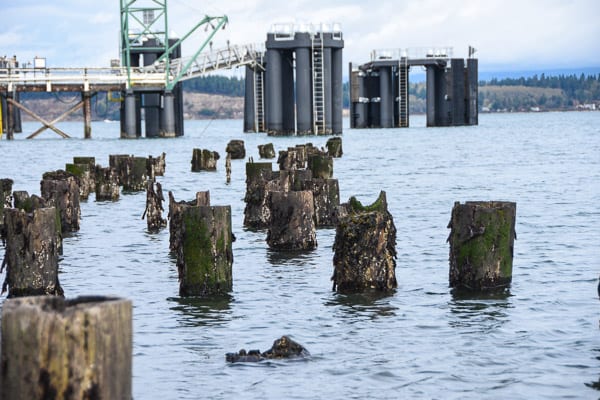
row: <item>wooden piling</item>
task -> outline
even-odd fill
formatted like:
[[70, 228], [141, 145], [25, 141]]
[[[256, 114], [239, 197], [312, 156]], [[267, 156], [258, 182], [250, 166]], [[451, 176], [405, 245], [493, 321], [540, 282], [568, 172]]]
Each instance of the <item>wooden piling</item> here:
[[95, 182], [96, 186], [95, 189], [96, 201], [115, 201], [119, 199], [120, 193], [119, 179], [115, 169], [111, 167], [102, 168], [99, 164], [95, 168]]
[[3, 215], [4, 209], [12, 207], [12, 190], [13, 180], [6, 178], [0, 180], [0, 239], [3, 239], [5, 236], [4, 219]]
[[2, 310], [0, 398], [8, 400], [35, 400], [58, 399], [70, 400], [87, 399], [132, 399], [132, 306], [131, 301], [117, 298], [97, 297], [81, 297], [69, 300], [53, 296], [36, 296], [5, 300]]
[[257, 229], [267, 228], [270, 214], [267, 202], [267, 183], [273, 179], [272, 163], [258, 163], [250, 162], [246, 164], [246, 193], [244, 199], [245, 203], [244, 216], [244, 226]]
[[451, 230], [448, 240], [450, 247], [450, 260], [449, 281], [452, 288], [470, 291], [486, 291], [501, 290], [509, 287], [512, 279], [512, 267], [514, 242], [515, 238], [516, 203], [512, 202], [488, 201], [474, 201], [465, 203], [455, 202], [450, 222], [448, 226]]
[[313, 178], [320, 179], [327, 179], [332, 178], [333, 174], [333, 158], [325, 154], [311, 154], [308, 158], [307, 168], [311, 170]]
[[164, 176], [165, 171], [166, 167], [166, 155], [163, 151], [163, 153], [157, 157], [149, 156], [147, 160], [147, 175], [150, 180], [157, 176]]
[[297, 250], [310, 250], [317, 247], [317, 243], [314, 219], [314, 209], [312, 192], [308, 191], [290, 191], [286, 192], [278, 191], [273, 191], [269, 193], [268, 201], [270, 213], [269, 227], [266, 240], [268, 245], [271, 249], [292, 251]]
[[337, 158], [342, 157], [343, 153], [342, 144], [342, 138], [338, 136], [329, 139], [326, 143], [327, 151], [328, 155], [334, 158]]
[[162, 218], [162, 213], [164, 210], [162, 203], [164, 202], [164, 197], [162, 191], [162, 187], [160, 183], [155, 181], [152, 179], [148, 179], [147, 183], [146, 200], [146, 207], [142, 219], [146, 218], [148, 231], [154, 234], [167, 225], [166, 219]]
[[228, 183], [228, 185], [231, 181], [231, 171], [232, 173], [231, 164], [231, 156], [229, 152], [226, 157], [225, 165], [226, 173], [226, 183]]
[[204, 296], [228, 293], [232, 288], [232, 269], [233, 259], [231, 221], [231, 206], [190, 206], [183, 208], [181, 220], [182, 227], [181, 242], [176, 251], [180, 285], [179, 296]]
[[193, 149], [193, 154], [191, 163], [192, 165], [191, 170], [192, 172], [207, 171], [216, 171], [217, 167], [217, 161], [220, 157], [218, 152], [205, 149], [198, 149]]
[[192, 206], [210, 206], [210, 191], [205, 191], [197, 192], [195, 200], [191, 201], [176, 201], [172, 192], [170, 190], [168, 194], [169, 200], [169, 210], [168, 215], [170, 239], [170, 250], [174, 252], [181, 246], [182, 241], [183, 221], [182, 222], [184, 208], [185, 209]]
[[145, 190], [148, 177], [147, 172], [147, 159], [143, 157], [138, 157], [127, 155], [109, 155], [109, 165], [116, 170], [118, 177], [119, 183], [123, 188], [123, 192], [135, 192]]
[[386, 292], [398, 287], [395, 275], [396, 241], [396, 230], [392, 216], [388, 211], [385, 191], [381, 191], [377, 200], [371, 206], [364, 206], [353, 196], [345, 206], [346, 214], [341, 217], [336, 228], [336, 234], [333, 248], [334, 252], [334, 272], [332, 277], [333, 289], [341, 293], [363, 292], [369, 290], [373, 290]]
[[272, 143], [268, 143], [266, 144], [258, 145], [258, 149], [260, 158], [266, 159], [270, 159], [275, 158], [276, 154]]
[[302, 190], [306, 190], [311, 191], [313, 195], [315, 218], [315, 223], [317, 227], [333, 227], [337, 225], [338, 221], [338, 209], [340, 205], [339, 192], [339, 185], [337, 179], [314, 179], [302, 180], [301, 185]]
[[94, 181], [95, 173], [92, 166], [91, 168], [88, 164], [73, 164], [67, 163], [65, 166], [65, 171], [76, 176], [79, 183], [79, 190], [80, 200], [88, 200], [90, 192], [95, 191], [95, 183]]
[[3, 285], [3, 292], [8, 288], [8, 297], [17, 297], [46, 294], [51, 295], [64, 295], [58, 279], [59, 233], [58, 227], [60, 223], [57, 219], [57, 212], [55, 207], [38, 208], [29, 213], [20, 209], [5, 209], [6, 237], [6, 253], [4, 262], [7, 268], [6, 280]]
[[40, 182], [41, 190], [41, 194], [48, 204], [55, 206], [59, 210], [62, 233], [79, 231], [80, 227], [80, 212], [79, 182], [77, 176], [62, 170], [58, 170], [44, 173], [42, 181]]
[[231, 159], [244, 159], [246, 155], [245, 147], [244, 142], [243, 140], [235, 140], [235, 139], [229, 141], [226, 147], [226, 153], [230, 154]]

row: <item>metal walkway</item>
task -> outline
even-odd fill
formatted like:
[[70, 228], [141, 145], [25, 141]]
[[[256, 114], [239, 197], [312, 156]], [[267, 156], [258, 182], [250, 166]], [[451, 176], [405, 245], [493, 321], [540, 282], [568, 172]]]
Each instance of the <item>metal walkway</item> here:
[[180, 73], [186, 66], [190, 65], [185, 74], [181, 76], [180, 80], [189, 80], [217, 70], [229, 69], [249, 64], [260, 64], [262, 47], [255, 45], [238, 45], [214, 51], [202, 53], [195, 59], [191, 58], [184, 58], [171, 60], [168, 71], [171, 76], [167, 76], [166, 63], [161, 63], [132, 69], [131, 78], [131, 88], [128, 84], [127, 67], [93, 68], [0, 68], [0, 91], [6, 92], [19, 91], [115, 91], [133, 88], [140, 88], [163, 89], [167, 83], [167, 78], [178, 77]]

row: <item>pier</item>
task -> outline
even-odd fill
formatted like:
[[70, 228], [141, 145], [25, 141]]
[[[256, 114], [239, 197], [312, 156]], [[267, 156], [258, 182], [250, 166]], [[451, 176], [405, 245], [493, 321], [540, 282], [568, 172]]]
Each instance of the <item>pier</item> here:
[[[228, 45], [225, 49], [213, 50], [211, 41], [215, 34], [229, 22], [226, 16], [205, 16], [186, 34], [179, 38], [168, 37], [167, 8], [166, 0], [152, 2], [151, 6], [142, 0], [121, 0], [121, 60], [111, 60], [110, 66], [105, 68], [65, 68], [47, 67], [45, 58], [35, 58], [32, 65], [23, 65], [15, 57], [0, 60], [0, 134], [5, 133], [7, 139], [14, 139], [14, 133], [22, 131], [20, 113], [24, 112], [41, 123], [42, 127], [27, 137], [32, 139], [48, 128], [66, 139], [69, 135], [55, 126], [71, 113], [82, 110], [84, 122], [84, 138], [91, 138], [91, 100], [98, 92], [105, 92], [121, 103], [121, 138], [136, 138], [142, 135], [142, 108], [144, 112], [145, 137], [174, 137], [183, 135], [183, 104], [181, 82], [218, 70], [247, 65], [255, 65], [262, 60], [263, 48], [252, 44], [244, 45]], [[82, 94], [80, 101], [56, 119], [48, 121], [34, 113], [19, 102], [20, 94], [26, 92], [72, 92]], [[181, 44], [201, 28], [208, 35], [191, 57], [182, 57]]]
[[426, 68], [427, 112], [427, 127], [445, 126], [478, 125], [477, 95], [478, 91], [478, 60], [471, 57], [475, 49], [469, 48], [469, 59], [452, 58], [453, 49], [449, 47], [444, 48], [376, 50], [371, 53], [371, 61], [360, 65], [349, 64], [350, 87], [350, 128], [400, 128], [409, 126], [409, 71], [411, 67], [422, 67]]

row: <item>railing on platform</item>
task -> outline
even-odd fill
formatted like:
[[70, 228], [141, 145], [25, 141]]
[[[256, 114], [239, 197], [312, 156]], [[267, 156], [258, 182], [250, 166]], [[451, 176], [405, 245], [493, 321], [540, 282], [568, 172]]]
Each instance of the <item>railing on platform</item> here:
[[[260, 65], [261, 55], [264, 51], [264, 47], [260, 45], [233, 45], [224, 49], [201, 53], [194, 61], [190, 58], [172, 59], [169, 66], [170, 77], [166, 75], [165, 63], [159, 63], [144, 67], [132, 68], [130, 79], [132, 87], [148, 86], [153, 87], [165, 87], [168, 79], [178, 76], [183, 67], [191, 62], [193, 66], [182, 76], [181, 80], [191, 79], [210, 72], [222, 69], [229, 69], [247, 64]], [[45, 85], [47, 91], [52, 91], [52, 85], [80, 85], [84, 88], [95, 85], [128, 87], [127, 67], [87, 67], [85, 68], [0, 68], [0, 88], [11, 91], [17, 86], [34, 86]]]
[[384, 59], [399, 60], [402, 58], [413, 59], [427, 59], [431, 58], [436, 59], [450, 59], [453, 55], [453, 47], [445, 46], [440, 47], [422, 47], [406, 48], [384, 49], [379, 49], [371, 51], [371, 61], [386, 60]]
[[[226, 48], [216, 50], [200, 54], [195, 60], [190, 57], [174, 59], [170, 60], [169, 68], [171, 76], [179, 76], [185, 65], [191, 64], [190, 68], [182, 75], [180, 80], [186, 80], [194, 78], [207, 73], [222, 69], [228, 69], [249, 64], [252, 65], [261, 65], [261, 56], [264, 52], [264, 45], [250, 44], [245, 45], [232, 45]], [[142, 68], [142, 71], [154, 73], [165, 73], [165, 62], [161, 62]]]

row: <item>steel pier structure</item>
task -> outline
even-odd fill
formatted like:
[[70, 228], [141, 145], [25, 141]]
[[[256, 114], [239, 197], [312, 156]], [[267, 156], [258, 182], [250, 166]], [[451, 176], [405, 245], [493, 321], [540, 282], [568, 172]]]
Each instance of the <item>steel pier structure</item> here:
[[372, 52], [370, 62], [358, 66], [350, 63], [350, 128], [388, 128], [409, 126], [409, 67], [420, 66], [426, 68], [427, 112], [427, 127], [445, 126], [478, 125], [478, 60], [474, 58], [462, 59], [452, 57], [452, 48], [430, 49], [377, 50]]
[[266, 131], [269, 135], [342, 134], [342, 72], [343, 68], [342, 51], [344, 44], [339, 24], [303, 25], [280, 24], [273, 26], [272, 32], [267, 34], [266, 53], [263, 62], [246, 66], [245, 106], [244, 111], [244, 131], [249, 132]]
[[[32, 138], [48, 128], [65, 138], [70, 136], [54, 125], [73, 112], [83, 109], [85, 138], [91, 138], [91, 99], [99, 92], [118, 93], [115, 97], [121, 102], [121, 138], [136, 138], [142, 136], [142, 110], [144, 110], [145, 131], [146, 137], [173, 137], [183, 135], [183, 107], [181, 82], [216, 70], [256, 64], [262, 60], [263, 49], [254, 45], [228, 46], [224, 49], [205, 51], [214, 36], [220, 29], [224, 29], [228, 21], [226, 16], [215, 17], [205, 16], [186, 34], [179, 38], [170, 38], [167, 17], [167, 0], [120, 0], [121, 14], [120, 60], [111, 60], [110, 68], [47, 68], [43, 58], [34, 58], [33, 67], [19, 65], [16, 59], [0, 59], [0, 135], [5, 131], [7, 139], [13, 139], [13, 133], [20, 131], [20, 110], [41, 122], [43, 126], [27, 138]], [[53, 121], [47, 121], [29, 110], [18, 101], [20, 92], [81, 92], [81, 101]], [[181, 46], [184, 41], [201, 28], [209, 34], [191, 57], [182, 58]]]

